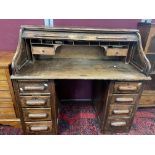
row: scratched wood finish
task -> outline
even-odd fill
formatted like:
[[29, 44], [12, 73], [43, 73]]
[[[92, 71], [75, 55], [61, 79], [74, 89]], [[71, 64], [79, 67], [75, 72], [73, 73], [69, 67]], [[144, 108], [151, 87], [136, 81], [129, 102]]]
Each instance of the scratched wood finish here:
[[118, 61], [114, 61], [88, 60], [82, 61], [84, 60], [74, 59], [64, 59], [66, 60], [58, 59], [55, 59], [51, 60], [47, 60], [37, 61], [33, 64], [28, 64], [27, 66], [23, 67], [19, 74], [11, 77], [13, 78], [11, 79], [91, 79], [118, 80], [122, 80], [126, 81], [127, 80], [131, 81], [144, 80], [150, 80], [150, 77], [147, 77], [143, 74], [139, 72], [132, 66], [128, 64], [124, 64], [123, 62]]
[[[71, 28], [57, 28], [35, 27], [22, 27], [16, 53], [12, 63], [12, 69], [13, 73], [11, 77], [13, 81], [18, 105], [20, 110], [20, 116], [22, 123], [22, 127], [25, 134], [40, 134], [45, 132], [50, 134], [53, 130], [56, 135], [57, 133], [59, 104], [56, 101], [56, 94], [53, 80], [62, 79], [84, 79], [86, 80], [91, 79], [95, 81], [93, 85], [94, 95], [93, 101], [96, 111], [97, 116], [99, 119], [101, 129], [103, 133], [109, 132], [114, 133], [118, 132], [129, 131], [132, 123], [142, 90], [142, 84], [144, 80], [148, 80], [152, 79], [148, 76], [150, 69], [150, 64], [143, 51], [141, 44], [141, 39], [137, 30], [114, 30]], [[50, 126], [46, 125], [46, 120], [43, 121], [39, 118], [36, 123], [34, 120], [28, 120], [25, 114], [26, 107], [24, 109], [21, 104], [21, 96], [31, 96], [46, 96], [50, 97], [51, 119], [52, 124]], [[45, 55], [40, 52], [44, 46], [47, 47], [51, 46], [55, 48], [55, 55]], [[46, 114], [37, 113], [36, 107], [31, 109], [36, 114], [32, 114], [28, 117], [44, 117]], [[133, 53], [137, 53], [137, 58], [142, 63], [134, 64]], [[117, 100], [122, 104], [117, 104], [111, 100], [114, 95], [118, 95]], [[45, 80], [49, 81], [47, 84], [47, 90], [39, 80]], [[38, 48], [34, 53], [30, 47], [34, 46]], [[41, 124], [38, 127], [35, 123]], [[35, 124], [34, 126], [30, 126], [30, 124]], [[42, 103], [42, 100], [37, 102]], [[28, 103], [34, 103], [33, 101]], [[22, 82], [27, 80], [27, 82]], [[117, 89], [117, 84], [119, 85]]]
[[20, 124], [20, 120], [18, 118], [18, 112], [16, 108], [16, 104], [15, 100], [14, 93], [12, 86], [12, 83], [10, 79], [10, 66], [14, 53], [12, 52], [5, 52], [1, 51], [0, 54], [0, 124], [13, 126], [16, 127], [21, 127]]

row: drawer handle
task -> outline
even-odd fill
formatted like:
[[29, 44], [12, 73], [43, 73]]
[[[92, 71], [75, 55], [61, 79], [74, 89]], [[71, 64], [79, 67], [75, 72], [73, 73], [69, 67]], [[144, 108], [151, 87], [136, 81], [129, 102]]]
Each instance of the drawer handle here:
[[113, 114], [129, 114], [129, 110], [128, 109], [126, 110], [113, 110]]
[[136, 91], [137, 90], [137, 86], [119, 86], [118, 89], [120, 91]]
[[39, 114], [28, 114], [28, 118], [34, 119], [37, 118], [47, 118], [48, 114], [46, 113], [39, 113], [41, 114], [37, 113]]
[[37, 106], [41, 105], [45, 105], [46, 104], [46, 100], [32, 99], [34, 100], [28, 100], [26, 101], [26, 105], [31, 106], [36, 106], [39, 105]]
[[118, 127], [127, 125], [126, 124], [126, 122], [124, 121], [120, 121], [122, 122], [111, 122], [111, 126]]
[[45, 86], [26, 86], [22, 89], [26, 91], [41, 90], [45, 90]]
[[116, 102], [133, 102], [134, 99], [132, 98], [116, 98]]
[[34, 131], [46, 131], [50, 128], [47, 126], [33, 126], [29, 128], [31, 129], [29, 130]]

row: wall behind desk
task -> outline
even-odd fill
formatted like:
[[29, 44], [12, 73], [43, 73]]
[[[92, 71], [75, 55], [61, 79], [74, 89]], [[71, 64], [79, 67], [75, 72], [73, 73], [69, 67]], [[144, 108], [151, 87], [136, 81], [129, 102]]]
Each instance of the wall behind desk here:
[[[6, 19], [0, 19], [0, 51], [14, 51], [16, 50], [19, 34], [19, 30], [21, 25], [43, 25], [45, 20], [41, 19], [14, 19], [8, 20], [10, 19], [4, 20]], [[137, 28], [137, 23], [140, 22], [140, 19], [90, 19], [54, 19], [53, 22], [54, 26], [60, 26], [58, 27], [69, 26], [87, 27], [106, 28]], [[87, 99], [91, 98], [92, 94], [92, 81], [82, 80], [67, 80], [65, 81], [58, 81], [58, 86], [59, 94], [60, 98], [65, 99]]]

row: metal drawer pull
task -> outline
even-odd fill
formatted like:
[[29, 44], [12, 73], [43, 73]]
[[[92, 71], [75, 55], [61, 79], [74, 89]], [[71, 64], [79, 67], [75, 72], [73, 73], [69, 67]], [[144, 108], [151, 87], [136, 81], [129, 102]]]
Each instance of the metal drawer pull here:
[[28, 118], [35, 118], [33, 119], [38, 118], [47, 118], [48, 114], [46, 113], [39, 113], [41, 114], [37, 113], [39, 114], [28, 114]]
[[23, 89], [27, 91], [36, 90], [45, 90], [45, 86], [25, 86]]
[[116, 102], [133, 102], [134, 99], [132, 98], [116, 98]]
[[121, 126], [125, 126], [126, 124], [126, 122], [124, 121], [120, 122], [111, 122], [111, 126], [117, 127]]
[[120, 91], [136, 91], [137, 90], [137, 86], [119, 86], [118, 89]]
[[39, 105], [37, 106], [41, 105], [45, 105], [46, 104], [46, 100], [32, 99], [34, 100], [28, 100], [26, 101], [26, 105], [33, 106], [34, 106], [37, 105], [35, 106]]
[[113, 114], [129, 114], [129, 110], [128, 109], [126, 110], [113, 110]]
[[34, 131], [46, 131], [50, 128], [47, 126], [33, 126], [29, 128], [31, 129], [29, 130]]

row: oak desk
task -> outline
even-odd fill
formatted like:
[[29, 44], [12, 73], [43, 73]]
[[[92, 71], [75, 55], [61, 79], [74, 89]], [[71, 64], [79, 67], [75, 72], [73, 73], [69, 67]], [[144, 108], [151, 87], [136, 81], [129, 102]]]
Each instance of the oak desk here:
[[141, 44], [141, 39], [138, 30], [127, 30], [121, 29], [117, 30], [81, 28], [55, 28], [33, 27], [29, 27], [23, 26], [21, 29], [17, 50], [12, 63], [12, 69], [13, 73], [11, 77], [15, 91], [17, 104], [20, 112], [20, 116], [23, 130], [25, 134], [57, 134], [58, 126], [58, 113], [62, 103], [58, 97], [57, 84], [61, 80], [71, 79], [84, 80], [93, 80], [93, 94], [91, 102], [95, 109], [102, 132], [107, 133], [128, 132], [131, 126], [142, 91], [143, 87], [143, 81], [150, 80], [149, 73], [151, 68], [150, 64], [143, 51]]

